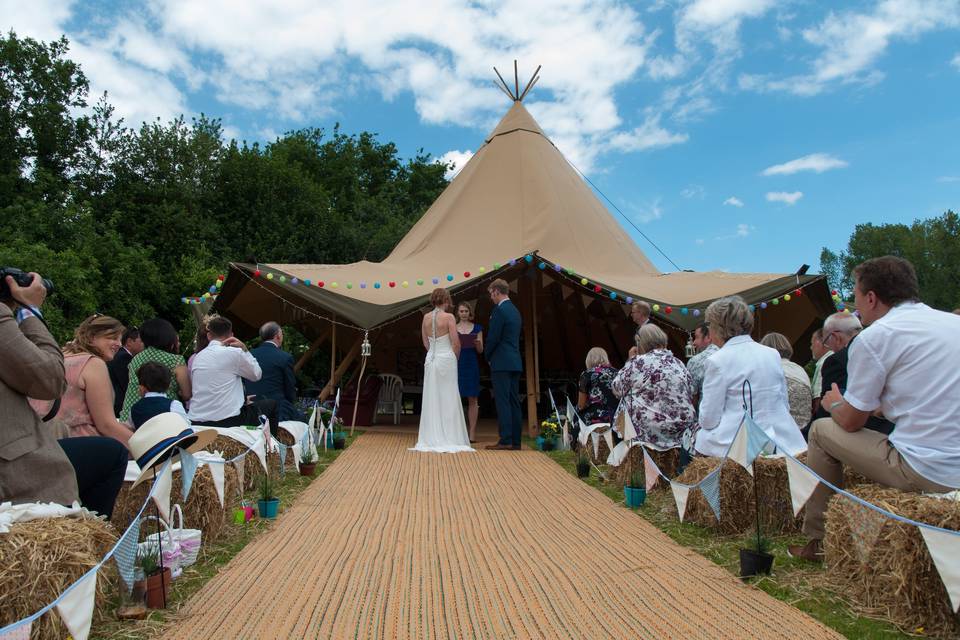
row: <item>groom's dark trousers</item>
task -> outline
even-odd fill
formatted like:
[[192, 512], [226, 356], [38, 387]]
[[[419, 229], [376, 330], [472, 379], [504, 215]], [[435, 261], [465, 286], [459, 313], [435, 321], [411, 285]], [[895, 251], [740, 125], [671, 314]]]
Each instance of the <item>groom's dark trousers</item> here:
[[519, 393], [519, 382], [522, 365], [519, 348], [519, 339], [522, 323], [520, 313], [510, 300], [506, 299], [492, 310], [484, 352], [491, 368], [491, 378], [498, 417], [500, 438], [498, 444], [519, 447], [521, 443], [521, 432], [522, 420]]

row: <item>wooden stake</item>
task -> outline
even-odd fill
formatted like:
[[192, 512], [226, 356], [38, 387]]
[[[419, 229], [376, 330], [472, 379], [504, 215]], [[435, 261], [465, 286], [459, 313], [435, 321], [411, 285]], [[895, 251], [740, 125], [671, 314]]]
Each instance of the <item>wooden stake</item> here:
[[510, 94], [509, 87], [505, 81], [502, 76], [496, 68], [497, 67], [493, 67], [494, 70], [501, 82], [508, 95], [510, 96], [511, 100], [516, 100], [517, 96]]
[[299, 359], [294, 366], [294, 371], [299, 372], [302, 368], [313, 356], [317, 350], [331, 336], [332, 328], [327, 326], [321, 333], [316, 340], [312, 343], [308, 349]]
[[498, 84], [495, 80], [494, 82], [495, 86], [511, 99], [512, 102], [514, 100], [514, 96], [512, 96], [502, 84]]

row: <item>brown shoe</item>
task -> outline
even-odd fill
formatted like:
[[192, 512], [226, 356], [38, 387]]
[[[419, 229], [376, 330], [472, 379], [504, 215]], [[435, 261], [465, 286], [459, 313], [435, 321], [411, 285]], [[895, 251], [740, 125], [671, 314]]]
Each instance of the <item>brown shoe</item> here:
[[788, 546], [787, 552], [790, 557], [802, 559], [810, 562], [821, 563], [824, 561], [824, 554], [821, 540], [811, 539], [804, 545], [800, 545]]
[[511, 450], [513, 446], [509, 445], [499, 444], [492, 445], [487, 445], [485, 448], [489, 450]]

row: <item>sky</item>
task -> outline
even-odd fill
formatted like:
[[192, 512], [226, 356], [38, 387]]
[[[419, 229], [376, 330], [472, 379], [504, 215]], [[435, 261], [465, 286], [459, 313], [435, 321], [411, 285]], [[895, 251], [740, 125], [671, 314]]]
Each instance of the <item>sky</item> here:
[[[511, 104], [495, 84], [494, 66], [512, 83], [514, 59], [519, 61], [520, 88], [540, 64], [540, 79], [523, 102], [561, 152], [615, 206], [607, 206], [659, 268], [791, 273], [806, 262], [817, 272], [821, 247], [842, 250], [857, 223], [908, 223], [960, 207], [960, 0], [891, 0], [852, 2], [748, 0], [650, 0], [643, 2], [556, 0], [411, 0], [152, 1], [0, 0], [0, 29], [46, 41], [65, 35], [90, 82], [93, 99], [104, 92], [128, 125], [202, 113], [221, 118], [227, 137], [268, 143], [285, 132], [309, 126], [330, 129], [338, 122], [346, 133], [375, 132], [409, 158], [420, 149], [462, 167]], [[658, 245], [671, 264], [633, 226]]]

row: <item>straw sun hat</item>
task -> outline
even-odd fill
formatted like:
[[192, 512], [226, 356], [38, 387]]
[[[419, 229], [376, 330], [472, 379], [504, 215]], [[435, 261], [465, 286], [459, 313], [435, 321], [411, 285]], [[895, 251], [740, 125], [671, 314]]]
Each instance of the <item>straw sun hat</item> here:
[[134, 487], [149, 477], [155, 466], [178, 454], [174, 453], [176, 448], [194, 452], [213, 442], [217, 434], [216, 429], [200, 428], [192, 428], [182, 417], [172, 413], [162, 413], [150, 419], [134, 432], [128, 443], [131, 455], [141, 469], [141, 473], [133, 484]]

